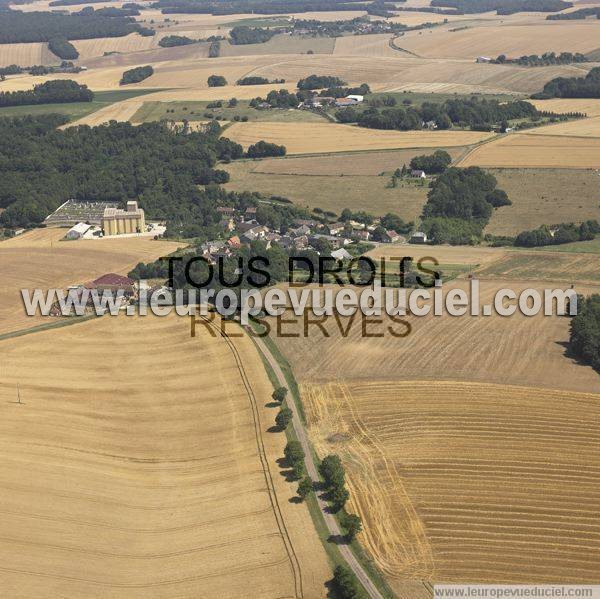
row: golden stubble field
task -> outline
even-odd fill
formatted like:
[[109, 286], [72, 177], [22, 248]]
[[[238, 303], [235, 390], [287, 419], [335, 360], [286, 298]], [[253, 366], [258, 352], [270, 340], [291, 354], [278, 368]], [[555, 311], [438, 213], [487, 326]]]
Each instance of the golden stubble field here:
[[349, 151], [406, 148], [421, 148], [463, 146], [473, 144], [486, 139], [494, 135], [487, 132], [459, 131], [397, 131], [385, 130], [374, 132], [368, 129], [350, 125], [323, 123], [286, 123], [264, 122], [248, 122], [246, 123], [235, 123], [228, 128], [225, 135], [246, 147], [262, 139], [286, 146], [288, 154], [302, 154], [327, 153]]
[[401, 587], [403, 578], [417, 578], [434, 582], [523, 583], [599, 583], [600, 518], [598, 501], [600, 486], [600, 395], [515, 386], [445, 381], [442, 373], [436, 381], [367, 380], [301, 386], [312, 438], [319, 454], [340, 453], [348, 471], [352, 508], [360, 513], [366, 526], [362, 539], [393, 588]]
[[[0, 580], [5, 596], [154, 597], [247, 597], [249, 587], [256, 597], [324, 597], [324, 581], [330, 576], [327, 560], [305, 505], [290, 502], [296, 488], [285, 481], [275, 460], [283, 454], [285, 435], [269, 433], [274, 411], [267, 406], [272, 388], [250, 338], [233, 339], [231, 347], [221, 336], [212, 337], [201, 325], [192, 339], [188, 318], [105, 318], [0, 342], [0, 408], [1, 416], [0, 519], [2, 523]], [[22, 404], [16, 403], [18, 386]]]
[[183, 244], [144, 238], [107, 239], [92, 240], [60, 241], [68, 229], [45, 228], [36, 230], [0, 243], [0, 321], [0, 334], [6, 333], [39, 325], [48, 320], [40, 317], [29, 317], [25, 314], [20, 292], [22, 288], [33, 289], [65, 288], [69, 285], [87, 282], [109, 272], [125, 274], [140, 262], [149, 262], [173, 252]]

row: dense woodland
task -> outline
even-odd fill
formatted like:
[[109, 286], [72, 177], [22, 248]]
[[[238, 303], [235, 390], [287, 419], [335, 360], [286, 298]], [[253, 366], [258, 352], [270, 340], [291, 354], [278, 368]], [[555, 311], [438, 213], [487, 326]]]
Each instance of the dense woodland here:
[[[150, 218], [167, 219], [172, 228], [192, 228], [218, 222], [219, 216], [215, 211], [214, 196], [222, 192], [210, 190], [210, 183], [225, 183], [228, 179], [227, 172], [213, 168], [218, 160], [228, 160], [242, 157], [241, 145], [219, 137], [220, 129], [217, 123], [207, 128], [207, 132], [189, 132], [175, 131], [160, 123], [147, 123], [139, 126], [113, 122], [108, 125], [92, 128], [85, 126], [56, 130], [67, 121], [63, 115], [45, 115], [36, 117], [0, 118], [0, 208], [7, 208], [0, 216], [0, 223], [8, 227], [29, 226], [40, 222], [68, 198], [74, 198], [80, 201], [107, 201], [124, 202], [129, 199], [137, 199]], [[209, 190], [201, 191], [198, 184], [209, 185]]]
[[542, 92], [532, 95], [532, 98], [540, 99], [559, 98], [600, 98], [600, 67], [595, 67], [589, 71], [585, 77], [579, 77], [567, 78], [561, 77], [553, 79], [544, 86]]
[[153, 67], [148, 65], [134, 68], [126, 71], [123, 74], [119, 84], [124, 85], [136, 83], [140, 82], [152, 76], [154, 72]]
[[431, 0], [431, 7], [448, 7], [456, 9], [459, 14], [470, 14], [487, 12], [495, 10], [499, 15], [507, 15], [522, 12], [556, 12], [564, 10], [573, 6], [573, 2], [566, 2], [562, 0]]
[[423, 228], [435, 244], [471, 244], [479, 242], [483, 231], [495, 209], [512, 204], [505, 192], [497, 187], [496, 177], [478, 167], [460, 168], [450, 167], [432, 182], [426, 203], [423, 210]]
[[297, 86], [301, 90], [313, 90], [346, 85], [346, 82], [335, 76], [321, 75], [312, 75], [299, 80]]
[[94, 97], [93, 92], [84, 85], [80, 85], [74, 81], [68, 80], [53, 80], [36, 85], [32, 90], [8, 92], [0, 92], [0, 107], [25, 105], [48, 104], [80, 102], [91, 102]]
[[48, 46], [49, 50], [58, 57], [64, 60], [74, 60], [78, 58], [79, 54], [76, 48], [70, 42], [63, 38], [54, 38], [49, 41]]
[[586, 298], [582, 296], [578, 296], [578, 306], [577, 315], [571, 320], [570, 333], [570, 349], [572, 353], [591, 365], [594, 369], [600, 372], [600, 295], [594, 294]]
[[159, 46], [167, 48], [168, 47], [174, 47], [188, 45], [192, 44], [197, 43], [197, 40], [184, 36], [173, 35], [169, 35], [160, 39], [159, 43], [158, 41]]
[[231, 0], [227, 1], [213, 0], [159, 0], [150, 7], [161, 9], [162, 13], [167, 14], [176, 13], [225, 15], [230, 14], [281, 14], [311, 12], [368, 10], [369, 4], [361, 0]]
[[47, 42], [54, 39], [74, 40], [107, 37], [121, 37], [134, 32], [147, 36], [155, 34], [153, 30], [146, 28], [135, 22], [132, 18], [110, 17], [95, 14], [87, 15], [70, 15], [47, 12], [32, 12], [24, 13], [20, 11], [0, 11], [0, 44], [39, 42]]
[[229, 34], [231, 44], [236, 45], [241, 45], [265, 43], [278, 33], [276, 29], [242, 26], [238, 26], [231, 29]]

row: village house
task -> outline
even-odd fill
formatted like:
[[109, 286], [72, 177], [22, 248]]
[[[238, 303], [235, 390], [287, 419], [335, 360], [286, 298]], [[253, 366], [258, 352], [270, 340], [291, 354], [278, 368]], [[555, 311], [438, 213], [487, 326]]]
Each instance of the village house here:
[[368, 241], [370, 238], [371, 234], [368, 230], [364, 229], [353, 229], [352, 234], [352, 238], [353, 238], [360, 241]]
[[347, 107], [355, 105], [359, 102], [358, 101], [354, 99], [348, 98], [340, 98], [335, 101], [335, 106], [338, 107]]
[[329, 232], [329, 235], [338, 235], [343, 231], [345, 227], [345, 223], [341, 222], [334, 222], [336, 223], [331, 223], [327, 225], [326, 224], [326, 228]]
[[390, 243], [394, 243], [400, 241], [401, 237], [396, 231], [392, 230], [387, 230], [385, 234], [385, 242]]
[[426, 179], [426, 175], [425, 171], [421, 170], [413, 170], [415, 169], [411, 170], [411, 176], [415, 178]]

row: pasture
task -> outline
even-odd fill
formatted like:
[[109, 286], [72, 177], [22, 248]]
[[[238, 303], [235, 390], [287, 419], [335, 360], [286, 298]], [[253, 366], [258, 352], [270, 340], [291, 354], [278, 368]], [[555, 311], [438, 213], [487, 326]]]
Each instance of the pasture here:
[[394, 589], [407, 577], [435, 582], [526, 583], [598, 583], [600, 462], [599, 394], [465, 382], [376, 380], [371, 380], [302, 385], [301, 392], [307, 408], [311, 436], [319, 454], [339, 453], [347, 470], [352, 508], [360, 513], [366, 528], [361, 538]]
[[[0, 405], [2, 428], [0, 482], [4, 491], [0, 500], [2, 583], [5, 593], [23, 596], [76, 596], [247, 597], [249, 585], [258, 597], [323, 597], [325, 581], [330, 574], [325, 555], [305, 505], [289, 502], [296, 488], [283, 480], [275, 460], [283, 454], [285, 435], [269, 434], [274, 411], [266, 407], [272, 388], [252, 342], [244, 337], [228, 342], [199, 326], [196, 339], [190, 336], [188, 318], [105, 318], [0, 342]], [[18, 385], [22, 404], [16, 403]]]
[[14, 238], [0, 242], [0, 279], [2, 283], [0, 290], [0, 334], [28, 328], [49, 322], [47, 318], [26, 316], [23, 306], [20, 289], [34, 289], [65, 288], [69, 285], [83, 283], [109, 272], [125, 274], [138, 263], [152, 261], [173, 252], [183, 244], [173, 242], [157, 241], [148, 238], [100, 239], [96, 240], [60, 241], [68, 229], [47, 228], [35, 230]]
[[274, 195], [288, 198], [298, 205], [310, 208], [318, 208], [339, 213], [345, 208], [353, 210], [366, 210], [373, 214], [380, 215], [390, 212], [396, 213], [406, 220], [412, 220], [420, 214], [426, 198], [427, 188], [417, 183], [398, 184], [396, 188], [389, 188], [390, 176], [335, 176], [272, 174], [254, 172], [254, 163], [250, 161], [232, 163], [224, 167], [232, 176], [225, 188], [232, 191], [258, 191], [268, 196]]
[[557, 168], [553, 169], [489, 169], [498, 181], [498, 186], [506, 191], [513, 204], [494, 211], [486, 232], [499, 235], [514, 235], [522, 231], [536, 228], [543, 224], [551, 225], [556, 223], [600, 219], [600, 207], [597, 190], [600, 181], [600, 177], [596, 171]]
[[485, 132], [461, 131], [401, 131], [381, 130], [375, 131], [355, 126], [326, 123], [269, 123], [265, 122], [255, 123], [234, 123], [227, 131], [227, 137], [247, 147], [261, 139], [286, 146], [288, 154], [306, 154], [327, 153], [368, 150], [445, 147], [470, 145], [489, 138], [492, 134]]

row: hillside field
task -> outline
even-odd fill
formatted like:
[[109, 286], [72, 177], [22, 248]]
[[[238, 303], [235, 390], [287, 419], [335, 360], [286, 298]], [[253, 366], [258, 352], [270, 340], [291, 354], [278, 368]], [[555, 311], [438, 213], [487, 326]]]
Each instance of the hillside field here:
[[[322, 597], [329, 572], [327, 560], [305, 505], [289, 502], [296, 490], [280, 474], [275, 460], [283, 454], [285, 435], [268, 433], [274, 411], [266, 407], [272, 388], [254, 346], [246, 336], [229, 342], [199, 326], [196, 339], [191, 337], [188, 318], [105, 318], [0, 342], [0, 397], [1, 425], [0, 518], [2, 525], [0, 577], [5, 594], [24, 597], [55, 596], [199, 597], [246, 597], [250, 585], [257, 597]], [[18, 385], [22, 404], [16, 403]]]

